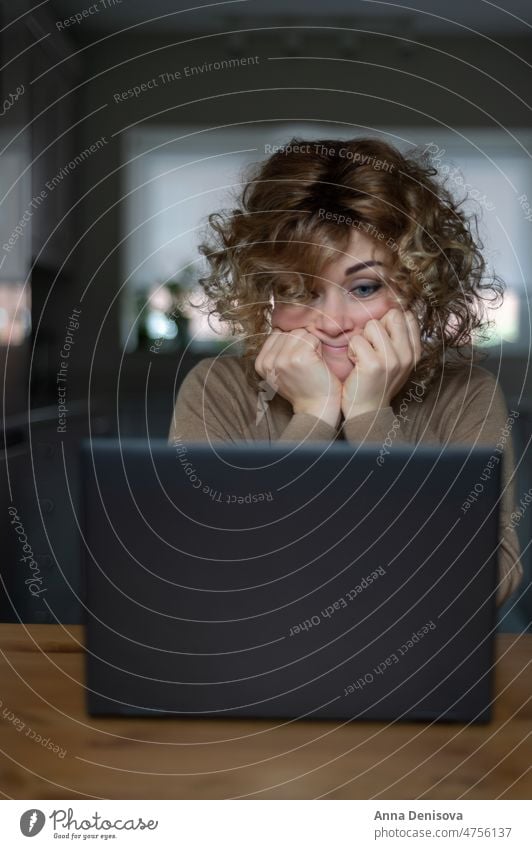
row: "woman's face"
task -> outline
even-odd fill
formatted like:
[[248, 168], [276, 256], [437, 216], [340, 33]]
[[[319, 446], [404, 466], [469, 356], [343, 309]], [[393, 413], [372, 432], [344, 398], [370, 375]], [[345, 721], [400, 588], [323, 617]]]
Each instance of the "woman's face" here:
[[286, 332], [303, 327], [322, 342], [322, 355], [330, 371], [343, 383], [353, 369], [353, 364], [347, 355], [347, 342], [354, 335], [361, 334], [368, 319], [381, 319], [390, 308], [401, 306], [390, 283], [386, 265], [387, 253], [386, 249], [359, 231], [354, 230], [345, 254], [341, 254], [324, 268], [320, 279], [314, 281], [314, 295], [309, 303], [283, 303], [275, 300], [272, 312], [272, 326]]

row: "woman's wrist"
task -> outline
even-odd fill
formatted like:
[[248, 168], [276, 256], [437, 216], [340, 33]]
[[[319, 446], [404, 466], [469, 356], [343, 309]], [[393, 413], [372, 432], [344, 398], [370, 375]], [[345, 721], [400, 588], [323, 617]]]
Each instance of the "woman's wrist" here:
[[304, 413], [312, 415], [328, 423], [333, 427], [337, 427], [341, 416], [341, 405], [339, 401], [331, 402], [330, 399], [322, 399], [314, 400], [310, 401], [297, 403], [293, 405], [293, 414]]

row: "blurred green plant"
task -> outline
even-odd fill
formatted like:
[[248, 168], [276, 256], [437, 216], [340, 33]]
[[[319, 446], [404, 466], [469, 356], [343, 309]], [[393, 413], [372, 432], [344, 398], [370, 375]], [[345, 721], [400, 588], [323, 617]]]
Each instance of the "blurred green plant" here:
[[190, 292], [195, 281], [195, 274], [190, 266], [186, 266], [178, 276], [163, 283], [153, 285], [149, 288], [138, 293], [136, 304], [138, 319], [138, 348], [142, 350], [150, 349], [155, 342], [161, 351], [173, 352], [186, 346], [189, 341], [190, 318], [187, 313], [186, 297]]

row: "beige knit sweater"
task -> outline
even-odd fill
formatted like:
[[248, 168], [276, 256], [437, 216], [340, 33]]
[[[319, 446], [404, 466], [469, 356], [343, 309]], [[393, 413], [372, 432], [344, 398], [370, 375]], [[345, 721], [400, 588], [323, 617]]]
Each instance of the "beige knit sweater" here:
[[438, 379], [427, 388], [411, 380], [393, 397], [391, 405], [341, 422], [337, 428], [310, 414], [293, 412], [289, 401], [265, 387], [256, 392], [248, 382], [239, 356], [220, 356], [203, 359], [188, 372], [180, 386], [170, 430], [169, 441], [224, 441], [229, 442], [330, 440], [341, 439], [355, 443], [378, 443], [382, 463], [391, 445], [398, 443], [462, 443], [494, 446], [492, 467], [502, 460], [502, 493], [500, 520], [499, 583], [496, 601], [500, 604], [517, 587], [522, 577], [519, 544], [515, 529], [508, 527], [515, 502], [514, 454], [511, 429], [519, 413], [508, 410], [500, 387], [493, 375], [479, 366], [466, 364], [457, 371], [443, 370]]

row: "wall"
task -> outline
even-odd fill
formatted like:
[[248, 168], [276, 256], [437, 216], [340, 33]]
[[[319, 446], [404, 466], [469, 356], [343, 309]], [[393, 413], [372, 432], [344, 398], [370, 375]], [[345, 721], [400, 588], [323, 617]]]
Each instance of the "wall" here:
[[[121, 180], [120, 165], [120, 136], [128, 126], [144, 121], [178, 124], [204, 123], [212, 126], [272, 119], [331, 121], [331, 136], [338, 121], [353, 125], [354, 131], [388, 125], [462, 127], [516, 126], [526, 128], [532, 125], [531, 109], [523, 104], [528, 95], [524, 59], [530, 59], [530, 40], [515, 39], [505, 42], [505, 50], [481, 38], [445, 39], [430, 42], [430, 47], [409, 47], [400, 37], [364, 36], [362, 43], [344, 46], [344, 60], [275, 60], [267, 58], [293, 54], [296, 47], [282, 44], [278, 32], [250, 33], [244, 45], [236, 54], [228, 36], [200, 37], [183, 44], [187, 36], [150, 37], [116, 36], [83, 46], [86, 82], [79, 90], [80, 117], [99, 110], [79, 125], [80, 150], [104, 135], [109, 142], [86, 162], [81, 175], [87, 196], [83, 206], [84, 236], [78, 262], [78, 292], [91, 281], [90, 294], [83, 305], [84, 347], [76, 352], [75, 370], [83, 381], [86, 377], [98, 331], [102, 330], [93, 366], [93, 380], [100, 390], [115, 392], [117, 368], [121, 366], [121, 386], [142, 387], [145, 374], [137, 358], [120, 363], [117, 300], [104, 315], [122, 282], [119, 257]], [[232, 55], [260, 57], [257, 64], [232, 70], [210, 71], [185, 79], [184, 67], [228, 58]], [[340, 51], [331, 37], [307, 29], [301, 52], [311, 56], [337, 57]], [[172, 380], [176, 363], [152, 358], [151, 379], [163, 392]], [[115, 102], [115, 95], [154, 79], [158, 82], [138, 97]], [[506, 362], [502, 382], [515, 392], [515, 363], [506, 373]], [[183, 78], [163, 84], [159, 74], [181, 72]], [[72, 306], [77, 300], [72, 287]]]

